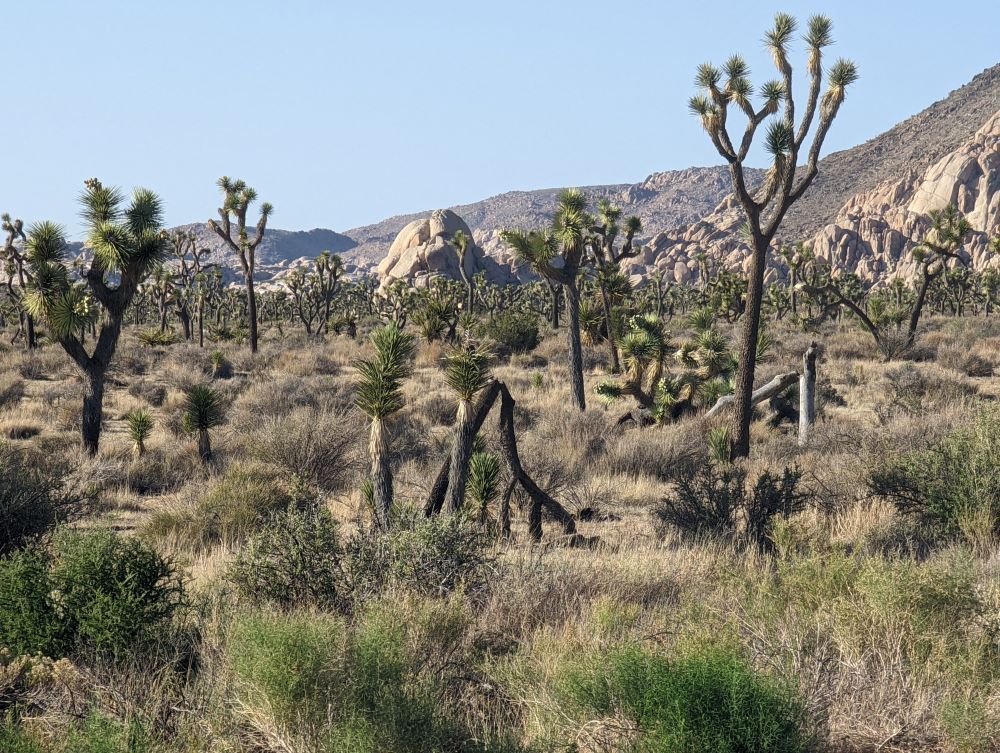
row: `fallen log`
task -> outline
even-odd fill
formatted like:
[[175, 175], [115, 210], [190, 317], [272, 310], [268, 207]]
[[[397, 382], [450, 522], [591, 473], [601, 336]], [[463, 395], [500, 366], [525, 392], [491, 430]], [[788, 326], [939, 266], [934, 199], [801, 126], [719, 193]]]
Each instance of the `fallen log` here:
[[[783, 392], [799, 379], [799, 373], [792, 371], [784, 374], [780, 374], [769, 382], [752, 393], [751, 400], [751, 407]], [[705, 414], [705, 418], [711, 418], [733, 403], [734, 395], [727, 395], [720, 398], [712, 408]]]

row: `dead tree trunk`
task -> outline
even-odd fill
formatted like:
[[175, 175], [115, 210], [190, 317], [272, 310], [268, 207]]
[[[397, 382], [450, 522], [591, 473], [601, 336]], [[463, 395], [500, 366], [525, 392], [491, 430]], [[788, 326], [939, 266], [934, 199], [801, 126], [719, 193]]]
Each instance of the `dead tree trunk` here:
[[[754, 406], [782, 392], [792, 385], [800, 375], [796, 372], [790, 372], [777, 376], [768, 383], [752, 393], [749, 406]], [[705, 414], [705, 418], [711, 418], [733, 403], [734, 395], [727, 395], [720, 398], [712, 408]]]
[[812, 342], [803, 356], [803, 371], [800, 378], [799, 387], [799, 428], [798, 443], [801, 447], [807, 444], [816, 416], [815, 398], [817, 373], [816, 366], [818, 346], [816, 342]]

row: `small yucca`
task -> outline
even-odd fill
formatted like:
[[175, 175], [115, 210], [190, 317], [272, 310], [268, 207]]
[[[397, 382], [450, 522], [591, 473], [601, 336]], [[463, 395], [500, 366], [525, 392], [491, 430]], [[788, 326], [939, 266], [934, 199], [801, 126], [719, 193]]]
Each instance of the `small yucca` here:
[[136, 455], [141, 457], [145, 452], [145, 442], [151, 434], [154, 426], [154, 422], [150, 413], [142, 408], [131, 411], [125, 418], [127, 423], [130, 436], [134, 443], [133, 450]]
[[185, 399], [185, 407], [183, 415], [183, 426], [188, 433], [198, 433], [198, 444], [199, 454], [204, 463], [212, 460], [212, 452], [209, 434], [209, 430], [221, 424], [225, 417], [224, 405], [221, 397], [218, 392], [206, 385], [198, 385], [188, 390]]
[[499, 459], [496, 455], [486, 452], [477, 452], [472, 455], [469, 465], [469, 477], [467, 490], [471, 500], [478, 508], [480, 521], [486, 523], [488, 507], [497, 500], [500, 490], [500, 478], [501, 468]]

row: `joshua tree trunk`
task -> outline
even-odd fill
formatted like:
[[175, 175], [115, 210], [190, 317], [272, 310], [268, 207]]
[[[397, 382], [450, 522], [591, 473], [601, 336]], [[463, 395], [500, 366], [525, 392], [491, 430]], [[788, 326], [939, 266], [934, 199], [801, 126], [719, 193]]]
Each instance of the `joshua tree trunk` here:
[[97, 454], [101, 429], [103, 400], [104, 394], [105, 369], [99, 365], [92, 365], [84, 369], [84, 392], [81, 435], [83, 446], [87, 454], [93, 456]]
[[449, 473], [449, 483], [445, 503], [445, 510], [449, 513], [454, 513], [460, 510], [463, 504], [468, 475], [468, 470], [473, 441], [477, 430], [475, 419], [472, 415], [472, 402], [464, 400], [460, 400], [457, 414], [457, 423]]
[[803, 370], [800, 377], [799, 396], [799, 428], [798, 443], [801, 447], [807, 444], [816, 417], [815, 396], [817, 375], [816, 371], [817, 351], [817, 344], [812, 342], [803, 356]]
[[567, 330], [569, 345], [571, 390], [574, 404], [581, 411], [586, 410], [583, 376], [582, 349], [579, 319], [579, 307], [580, 299], [577, 281], [573, 279], [565, 285], [566, 291], [567, 308], [569, 319]]
[[376, 524], [380, 530], [389, 530], [391, 523], [391, 512], [393, 501], [393, 481], [390, 463], [390, 452], [383, 419], [377, 418], [372, 420], [369, 445], [369, 454], [371, 466], [370, 476], [372, 487], [373, 512]]
[[205, 463], [212, 461], [212, 452], [209, 433], [207, 429], [199, 429], [198, 446], [198, 450], [200, 458]]
[[618, 352], [614, 337], [611, 309], [609, 297], [606, 289], [602, 282], [601, 289], [602, 305], [609, 350], [612, 367], [612, 373], [618, 374], [621, 370]]
[[933, 276], [925, 269], [917, 296], [912, 309], [908, 325], [906, 342], [907, 346], [912, 346], [915, 340], [920, 317], [924, 306], [928, 289]]
[[551, 301], [552, 309], [550, 321], [553, 329], [559, 329], [559, 311], [561, 300], [560, 289], [560, 285], [558, 284], [549, 283], [551, 295]]
[[249, 336], [251, 353], [257, 353], [258, 349], [257, 307], [254, 289], [253, 270], [251, 269], [246, 272], [246, 281], [249, 329]]
[[734, 411], [732, 431], [731, 459], [749, 456], [750, 440], [750, 421], [753, 404], [753, 385], [755, 373], [756, 355], [763, 295], [763, 285], [766, 260], [767, 240], [755, 234], [747, 301], [744, 321], [739, 343], [738, 365], [734, 385]]

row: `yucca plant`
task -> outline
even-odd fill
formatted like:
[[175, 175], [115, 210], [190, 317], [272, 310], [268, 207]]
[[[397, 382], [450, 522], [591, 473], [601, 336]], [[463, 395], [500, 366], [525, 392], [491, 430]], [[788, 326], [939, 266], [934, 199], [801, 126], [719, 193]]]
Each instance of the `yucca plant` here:
[[[82, 215], [87, 232], [85, 244], [93, 255], [80, 284], [71, 279], [66, 256], [66, 242], [62, 228], [51, 222], [36, 223], [29, 229], [25, 246], [29, 274], [24, 297], [25, 309], [30, 315], [47, 323], [50, 337], [58, 341], [84, 375], [84, 393], [81, 436], [84, 449], [90, 456], [97, 453], [101, 429], [105, 378], [118, 344], [125, 316], [140, 284], [168, 251], [169, 245], [163, 226], [163, 211], [160, 199], [149, 189], [135, 188], [129, 203], [118, 188], [104, 186], [98, 179], [89, 179], [81, 197]], [[90, 353], [85, 346], [83, 334], [99, 317], [102, 322]]]
[[500, 492], [501, 465], [498, 456], [488, 452], [474, 452], [470, 460], [469, 467], [468, 493], [473, 504], [477, 507], [480, 523], [485, 524], [488, 519], [488, 507], [498, 499]]
[[183, 420], [184, 429], [189, 433], [198, 433], [198, 452], [203, 462], [207, 463], [212, 460], [212, 451], [209, 430], [218, 426], [223, 422], [225, 415], [224, 403], [218, 392], [206, 385], [197, 385], [188, 390], [185, 397]]
[[139, 408], [129, 412], [125, 417], [130, 437], [133, 441], [133, 451], [136, 456], [140, 457], [145, 454], [145, 443], [151, 434], [154, 426], [154, 422], [150, 413], [147, 410]]
[[446, 354], [445, 375], [448, 386], [455, 392], [458, 402], [456, 416], [456, 425], [449, 476], [449, 484], [445, 499], [444, 509], [448, 512], [456, 512], [461, 508], [465, 495], [470, 460], [475, 432], [472, 410], [474, 397], [489, 383], [491, 356], [487, 351], [472, 343], [452, 350]]
[[232, 374], [232, 366], [221, 350], [215, 350], [210, 354], [211, 374], [213, 379], [228, 379]]
[[374, 352], [374, 357], [358, 361], [356, 367], [361, 377], [355, 396], [355, 404], [370, 420], [369, 448], [371, 495], [371, 504], [377, 526], [384, 530], [390, 528], [393, 499], [393, 480], [390, 461], [390, 440], [385, 421], [405, 405], [401, 388], [403, 380], [409, 376], [414, 348], [414, 337], [391, 324], [374, 330], [370, 339]]

